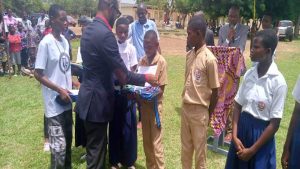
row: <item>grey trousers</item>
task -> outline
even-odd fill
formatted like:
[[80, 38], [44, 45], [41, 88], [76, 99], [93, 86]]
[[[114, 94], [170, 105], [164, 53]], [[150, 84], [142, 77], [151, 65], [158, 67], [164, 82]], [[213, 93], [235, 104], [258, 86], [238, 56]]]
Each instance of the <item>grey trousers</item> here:
[[47, 118], [48, 126], [49, 139], [51, 155], [51, 164], [50, 168], [53, 169], [71, 169], [71, 156], [72, 134], [72, 122], [73, 124], [72, 115], [72, 111], [71, 109], [66, 111], [59, 115], [49, 118]]

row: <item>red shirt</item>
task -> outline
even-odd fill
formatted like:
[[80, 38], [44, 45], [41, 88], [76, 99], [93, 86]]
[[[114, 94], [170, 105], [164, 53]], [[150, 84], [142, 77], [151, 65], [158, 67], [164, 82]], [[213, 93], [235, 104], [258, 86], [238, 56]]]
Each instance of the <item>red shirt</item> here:
[[20, 52], [21, 50], [21, 39], [20, 35], [15, 33], [14, 35], [9, 34], [8, 36], [9, 46], [9, 51], [12, 52]]
[[50, 33], [52, 32], [52, 28], [46, 28], [43, 33], [43, 36], [45, 36]]

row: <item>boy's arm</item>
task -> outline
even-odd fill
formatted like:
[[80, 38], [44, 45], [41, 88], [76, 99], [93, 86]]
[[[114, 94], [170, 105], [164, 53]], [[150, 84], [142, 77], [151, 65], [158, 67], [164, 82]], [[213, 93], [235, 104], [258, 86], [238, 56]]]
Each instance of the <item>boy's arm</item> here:
[[212, 91], [211, 100], [210, 98], [209, 112], [209, 116], [210, 118], [216, 106], [218, 99], [218, 88], [213, 88]]

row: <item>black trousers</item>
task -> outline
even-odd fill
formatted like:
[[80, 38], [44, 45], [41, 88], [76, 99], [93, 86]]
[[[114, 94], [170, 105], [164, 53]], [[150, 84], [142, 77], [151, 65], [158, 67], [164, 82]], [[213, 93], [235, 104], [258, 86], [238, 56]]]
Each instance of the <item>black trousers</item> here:
[[21, 65], [26, 68], [28, 67], [28, 50], [29, 49], [25, 48], [21, 50]]
[[49, 131], [49, 139], [51, 155], [51, 169], [71, 169], [71, 156], [72, 134], [72, 122], [73, 124], [72, 115], [72, 109], [70, 109], [58, 115], [53, 117], [47, 118]]
[[105, 164], [105, 160], [107, 149], [107, 130], [108, 122], [100, 123], [85, 121], [85, 126], [87, 141], [86, 147], [87, 157], [86, 156], [87, 164], [87, 169], [104, 169], [106, 168]]

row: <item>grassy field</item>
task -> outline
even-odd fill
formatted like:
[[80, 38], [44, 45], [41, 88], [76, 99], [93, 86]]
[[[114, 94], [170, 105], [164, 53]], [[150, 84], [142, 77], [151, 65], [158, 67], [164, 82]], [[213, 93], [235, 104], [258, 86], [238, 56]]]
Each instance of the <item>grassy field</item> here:
[[[0, 169], [43, 169], [48, 168], [50, 158], [49, 153], [43, 152], [43, 107], [40, 84], [35, 79], [31, 78], [18, 76], [11, 79], [4, 77], [0, 77]], [[180, 121], [181, 93], [183, 85], [183, 79], [185, 58], [181, 56], [166, 56], [168, 64], [168, 76], [169, 82], [165, 93], [163, 122], [164, 134], [163, 140], [164, 144], [166, 168], [171, 169], [177, 169], [181, 168], [180, 155]], [[283, 49], [277, 51], [277, 62], [280, 70], [284, 75], [288, 84], [289, 89], [285, 109], [284, 116], [282, 120], [280, 128], [276, 135], [277, 149], [277, 160], [278, 168], [281, 168], [280, 163], [280, 158], [290, 119], [294, 103], [291, 93], [296, 80], [300, 72], [300, 40], [291, 43], [283, 42], [288, 44], [289, 48], [294, 50]], [[207, 162], [209, 169], [220, 169], [224, 168], [226, 157], [209, 151]], [[80, 160], [80, 156], [84, 153], [84, 149], [72, 147], [73, 168], [77, 169], [81, 169], [85, 168], [85, 162]], [[145, 169], [145, 159], [143, 151], [141, 132], [139, 129], [138, 134], [138, 158], [136, 165], [138, 169]], [[72, 47], [77, 50], [78, 42], [75, 42]], [[77, 52], [74, 49], [74, 54]], [[249, 59], [247, 61], [249, 66]]]

